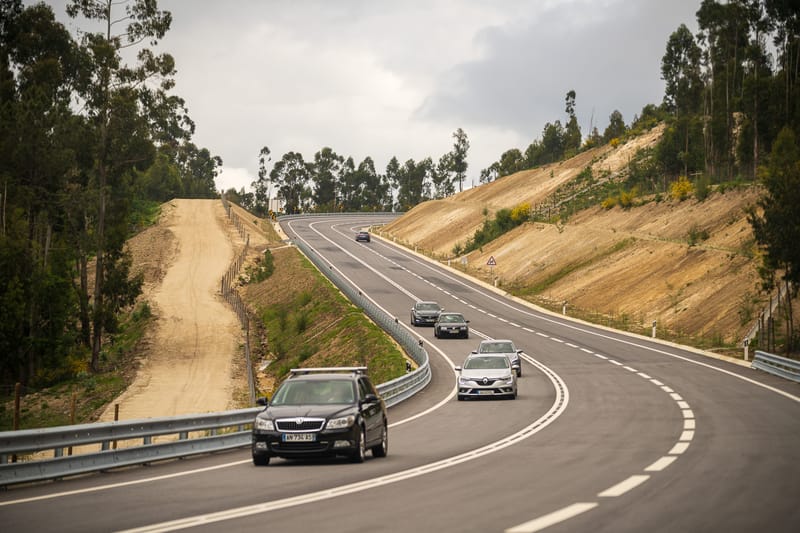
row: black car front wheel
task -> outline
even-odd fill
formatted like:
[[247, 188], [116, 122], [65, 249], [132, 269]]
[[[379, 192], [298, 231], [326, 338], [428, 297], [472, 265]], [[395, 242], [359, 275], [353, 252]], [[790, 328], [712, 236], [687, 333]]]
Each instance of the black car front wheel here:
[[385, 424], [382, 431], [381, 443], [371, 448], [372, 456], [378, 458], [386, 457], [388, 450], [388, 429]]
[[266, 466], [268, 465], [270, 461], [270, 457], [267, 455], [254, 454], [252, 457], [254, 466]]
[[357, 448], [353, 453], [350, 458], [351, 462], [358, 463], [362, 463], [365, 461], [366, 451], [366, 437], [363, 428], [359, 430]]

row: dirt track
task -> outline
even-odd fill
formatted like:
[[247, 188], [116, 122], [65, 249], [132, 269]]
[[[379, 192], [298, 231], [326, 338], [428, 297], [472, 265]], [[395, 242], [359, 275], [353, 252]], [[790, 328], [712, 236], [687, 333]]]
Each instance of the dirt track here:
[[124, 420], [220, 411], [232, 408], [233, 373], [234, 359], [239, 352], [242, 333], [236, 316], [219, 294], [220, 281], [234, 258], [236, 236], [226, 219], [224, 208], [219, 200], [175, 200], [166, 205], [160, 223], [130, 243], [135, 264], [145, 265], [145, 294], [157, 319], [155, 328], [148, 338], [148, 355], [142, 361], [133, 385], [106, 409], [100, 420], [114, 420], [114, 404], [119, 404], [119, 419]]

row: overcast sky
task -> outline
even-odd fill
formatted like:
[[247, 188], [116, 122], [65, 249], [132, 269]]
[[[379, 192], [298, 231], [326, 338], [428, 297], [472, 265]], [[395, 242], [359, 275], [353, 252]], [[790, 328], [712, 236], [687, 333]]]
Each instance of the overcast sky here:
[[[300, 152], [308, 162], [325, 145], [358, 163], [370, 155], [381, 174], [392, 155], [401, 162], [439, 157], [453, 148], [452, 133], [462, 127], [469, 139], [467, 187], [478, 182], [479, 173], [509, 148], [523, 149], [540, 136], [546, 122], [566, 121], [564, 99], [568, 90], [576, 90], [576, 112], [584, 138], [595, 125], [602, 134], [614, 109], [620, 111], [628, 125], [647, 103], [661, 104], [663, 93], [660, 66], [668, 37], [682, 22], [696, 33], [696, 13], [701, 0], [283, 0], [159, 0], [160, 8], [172, 11], [173, 25], [156, 50], [173, 54], [177, 67], [175, 93], [184, 98], [196, 128], [194, 143], [222, 157], [224, 170], [217, 180], [217, 189], [246, 188], [257, 178], [259, 150], [268, 145], [274, 162], [289, 151]], [[56, 1], [51, 3], [62, 21], [65, 2]]]

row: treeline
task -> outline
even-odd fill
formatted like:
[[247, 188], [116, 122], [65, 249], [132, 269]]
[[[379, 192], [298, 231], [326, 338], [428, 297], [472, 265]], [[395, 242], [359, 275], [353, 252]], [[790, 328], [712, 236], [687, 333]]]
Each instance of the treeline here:
[[[42, 385], [70, 374], [100, 369], [107, 334], [117, 331], [120, 312], [130, 306], [140, 292], [141, 279], [130, 277], [130, 260], [122, 250], [144, 207], [176, 197], [215, 197], [214, 180], [222, 161], [191, 142], [194, 126], [180, 97], [173, 95], [174, 59], [168, 54], [158, 54], [141, 43], [154, 47], [171, 26], [171, 15], [151, 0], [125, 2], [74, 0], [67, 3], [67, 14], [104, 32], [83, 31], [75, 38], [56, 18], [51, 7], [43, 3], [23, 7], [21, 0], [0, 0], [0, 354], [0, 381]], [[126, 64], [123, 54], [136, 60]]]
[[655, 150], [632, 169], [627, 186], [642, 192], [666, 191], [670, 183], [683, 176], [703, 185], [739, 180], [752, 181], [758, 177], [758, 170], [772, 150], [773, 144], [784, 127], [800, 132], [800, 14], [796, 2], [789, 0], [733, 0], [723, 3], [712, 0], [702, 0], [697, 13], [699, 33], [695, 35], [683, 24], [669, 37], [661, 64], [662, 78], [665, 82], [665, 95], [659, 107], [648, 103], [627, 127], [619, 110], [611, 113], [608, 126], [601, 136], [595, 127], [584, 140], [575, 119], [575, 91], [568, 91], [566, 99], [566, 126], [559, 121], [545, 124], [540, 140], [533, 141], [524, 152], [514, 148], [503, 153], [497, 161], [481, 172], [481, 181], [491, 181], [499, 177], [554, 162], [595, 146], [639, 132], [663, 120], [668, 127]]
[[392, 157], [383, 173], [379, 173], [372, 158], [367, 157], [357, 165], [353, 158], [341, 156], [329, 147], [324, 147], [314, 155], [313, 161], [305, 161], [302, 154], [289, 151], [271, 166], [270, 148], [264, 147], [260, 150], [258, 179], [251, 184], [252, 192], [229, 190], [225, 192], [227, 198], [260, 215], [268, 214], [272, 199], [280, 200], [282, 211], [288, 214], [303, 212], [376, 211], [405, 211], [426, 200], [444, 198], [462, 190], [468, 166], [466, 161], [469, 148], [467, 135], [460, 127], [452, 134], [453, 142], [452, 150], [440, 156], [436, 163], [430, 156], [418, 162], [410, 159], [401, 165], [397, 157]]

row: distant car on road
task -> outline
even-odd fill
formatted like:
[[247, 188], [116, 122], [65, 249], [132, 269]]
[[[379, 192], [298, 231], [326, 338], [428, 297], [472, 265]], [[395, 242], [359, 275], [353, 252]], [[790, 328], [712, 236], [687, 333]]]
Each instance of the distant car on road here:
[[511, 365], [507, 357], [502, 354], [470, 354], [464, 362], [463, 366], [454, 367], [458, 374], [457, 379], [457, 399], [462, 400], [472, 397], [503, 397], [511, 399], [516, 399], [518, 391], [515, 365]]
[[453, 312], [441, 312], [434, 325], [434, 336], [438, 338], [458, 336], [465, 339], [469, 338], [469, 321], [465, 319], [461, 313]]
[[508, 358], [511, 365], [516, 367], [516, 371], [517, 377], [522, 377], [522, 372], [520, 355], [523, 351], [515, 347], [513, 341], [505, 339], [490, 339], [481, 341], [477, 350], [472, 351], [472, 354], [503, 354]]
[[432, 325], [435, 323], [443, 309], [436, 301], [417, 301], [411, 309], [411, 317], [410, 321], [413, 326], [424, 325]]
[[371, 240], [370, 233], [367, 231], [360, 231], [356, 233], [355, 240], [358, 242], [370, 242]]
[[385, 404], [366, 374], [366, 367], [336, 367], [332, 368], [308, 368], [292, 369], [288, 377], [276, 390], [271, 401], [263, 397], [257, 402], [266, 408], [256, 416], [253, 426], [251, 450], [253, 463], [257, 466], [268, 465], [271, 457], [295, 458], [326, 456], [347, 456], [353, 462], [363, 462], [368, 448], [374, 457], [385, 457], [388, 452], [388, 424]]

